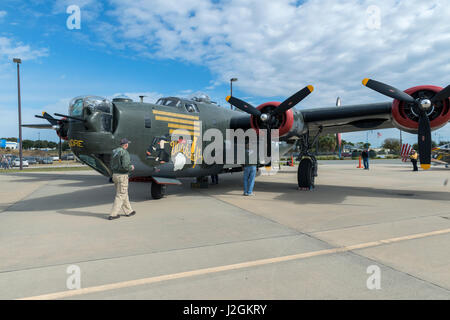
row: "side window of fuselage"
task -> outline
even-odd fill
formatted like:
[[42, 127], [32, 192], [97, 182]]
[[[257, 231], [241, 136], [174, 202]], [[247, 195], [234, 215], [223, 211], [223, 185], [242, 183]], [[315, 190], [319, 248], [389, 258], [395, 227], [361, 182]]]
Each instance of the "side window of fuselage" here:
[[151, 128], [151, 119], [149, 114], [146, 114], [144, 120], [145, 129], [146, 128]]
[[188, 112], [193, 113], [197, 113], [199, 112], [198, 109], [197, 105], [194, 103], [185, 103], [185, 107]]

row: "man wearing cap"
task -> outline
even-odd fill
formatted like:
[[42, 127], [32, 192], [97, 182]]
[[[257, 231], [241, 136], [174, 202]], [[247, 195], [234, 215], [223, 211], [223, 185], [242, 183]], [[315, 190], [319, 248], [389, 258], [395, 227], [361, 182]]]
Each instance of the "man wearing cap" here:
[[120, 209], [124, 209], [123, 210], [126, 216], [131, 216], [136, 213], [131, 207], [129, 200], [128, 193], [128, 185], [129, 173], [135, 168], [131, 163], [130, 156], [127, 149], [130, 142], [125, 138], [120, 140], [120, 147], [113, 150], [112, 155], [111, 168], [113, 172], [112, 179], [115, 185], [116, 189], [116, 194], [114, 202], [111, 213], [108, 219], [113, 220], [119, 218]]
[[416, 151], [414, 150], [413, 149], [410, 153], [410, 159], [413, 165], [413, 171], [418, 171], [417, 163], [418, 155]]

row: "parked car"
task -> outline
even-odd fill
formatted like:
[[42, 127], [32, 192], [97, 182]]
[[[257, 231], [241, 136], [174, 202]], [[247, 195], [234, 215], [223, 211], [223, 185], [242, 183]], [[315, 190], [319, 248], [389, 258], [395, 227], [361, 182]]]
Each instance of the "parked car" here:
[[37, 156], [35, 157], [38, 164], [42, 164], [44, 162], [42, 162], [44, 158], [45, 157]]
[[52, 157], [47, 157], [43, 158], [41, 163], [44, 164], [52, 164], [53, 162], [53, 161]]
[[[20, 158], [15, 158], [12, 162], [12, 166], [15, 167], [20, 167]], [[22, 166], [24, 167], [28, 167], [29, 165], [28, 161], [26, 159], [22, 158]]]
[[62, 155], [61, 159], [64, 160], [75, 160], [74, 154], [64, 154], [66, 155]]
[[25, 158], [28, 162], [30, 166], [31, 165], [37, 164], [37, 159], [35, 157], [29, 156], [28, 157], [24, 157], [24, 160]]
[[53, 161], [58, 161], [59, 160], [59, 156], [55, 156], [51, 157]]

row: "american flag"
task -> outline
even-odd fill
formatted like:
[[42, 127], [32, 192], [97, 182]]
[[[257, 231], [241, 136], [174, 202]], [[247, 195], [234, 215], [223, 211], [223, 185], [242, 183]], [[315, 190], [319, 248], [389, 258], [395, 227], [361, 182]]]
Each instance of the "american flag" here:
[[403, 162], [406, 162], [408, 160], [410, 151], [412, 150], [412, 146], [408, 144], [403, 144], [401, 150], [400, 155], [402, 159]]
[[377, 136], [378, 138], [382, 136], [383, 135], [379, 132], [377, 132]]

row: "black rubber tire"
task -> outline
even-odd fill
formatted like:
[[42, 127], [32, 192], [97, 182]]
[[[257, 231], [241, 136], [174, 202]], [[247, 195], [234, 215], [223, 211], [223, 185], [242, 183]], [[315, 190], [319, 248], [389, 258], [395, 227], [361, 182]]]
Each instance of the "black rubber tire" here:
[[164, 197], [166, 190], [166, 185], [158, 184], [154, 182], [152, 182], [151, 187], [151, 193], [152, 199], [158, 200]]
[[307, 159], [302, 159], [298, 167], [298, 176], [297, 174], [298, 182], [298, 186], [301, 188], [309, 188], [314, 187], [314, 170], [313, 165], [311, 160], [306, 158]]

